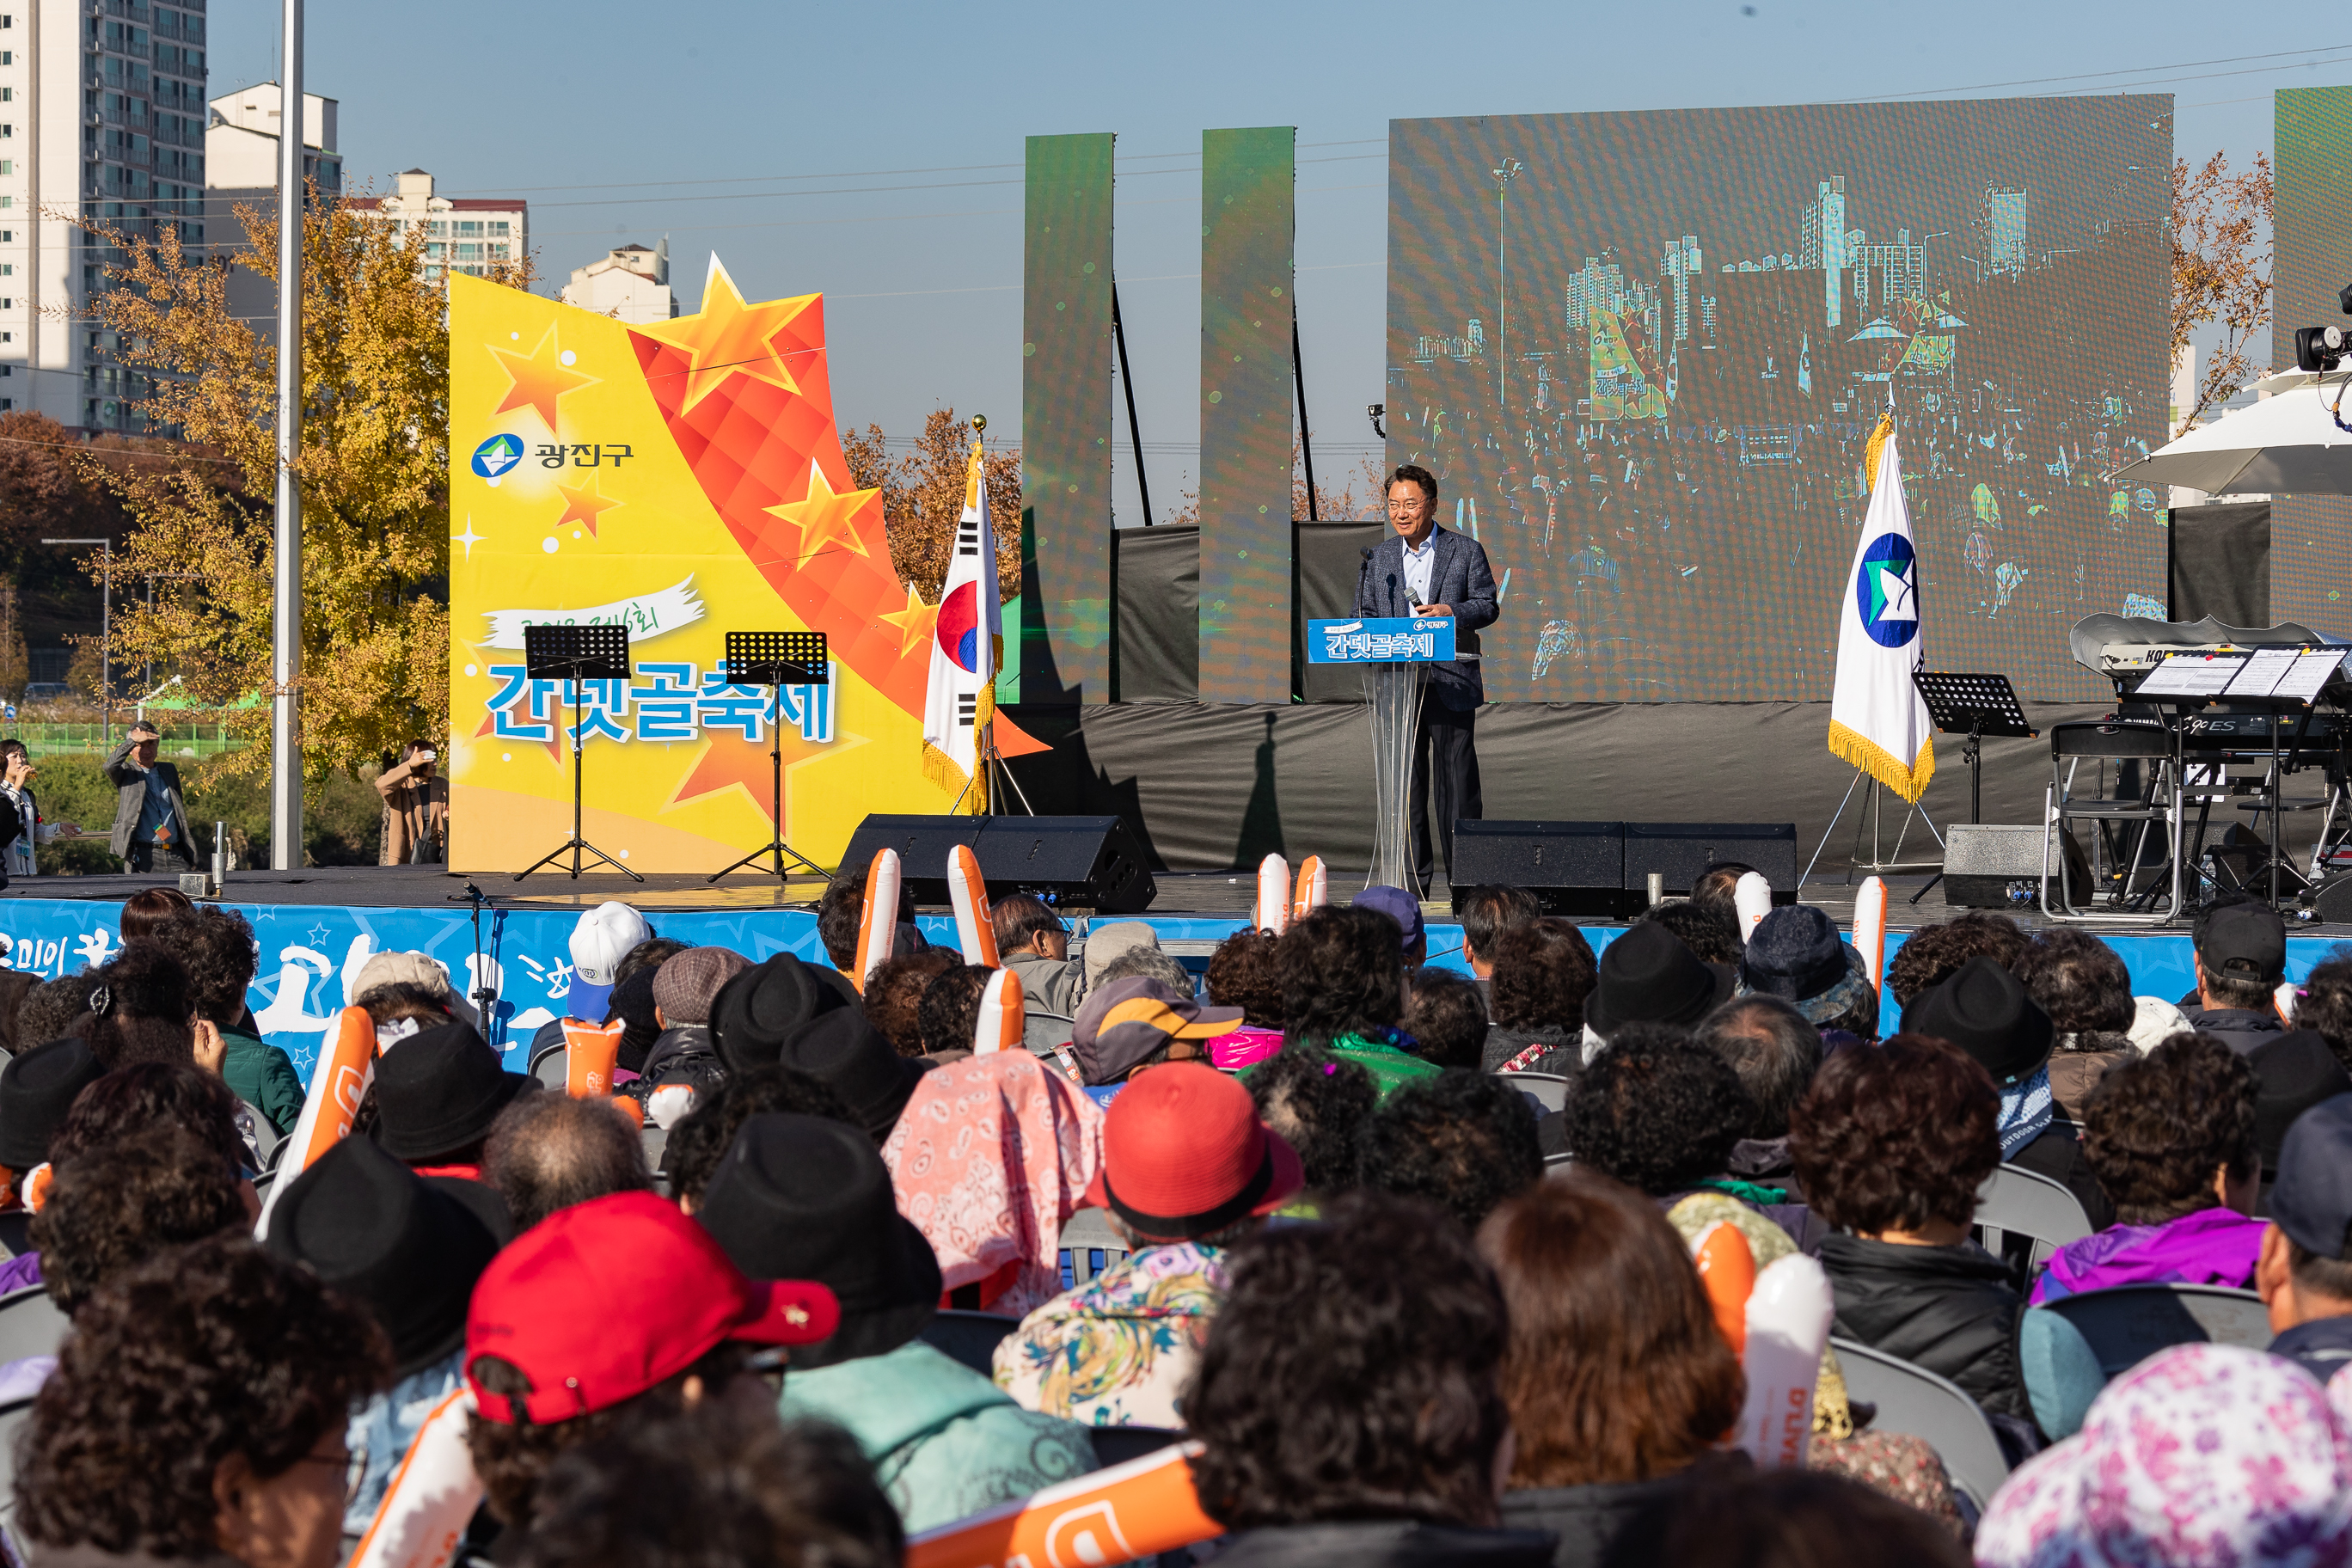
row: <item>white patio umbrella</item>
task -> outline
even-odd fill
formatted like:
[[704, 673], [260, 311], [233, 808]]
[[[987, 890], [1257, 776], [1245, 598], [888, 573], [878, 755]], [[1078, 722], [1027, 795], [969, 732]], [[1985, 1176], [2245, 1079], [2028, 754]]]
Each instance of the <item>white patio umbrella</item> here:
[[2111, 479], [2151, 485], [2175, 485], [2212, 494], [2276, 492], [2293, 494], [2352, 494], [2352, 432], [2338, 426], [2335, 414], [2352, 426], [2352, 373], [2310, 374], [2286, 373], [2256, 384], [2274, 395], [2185, 434], [2148, 456], [2115, 471]]

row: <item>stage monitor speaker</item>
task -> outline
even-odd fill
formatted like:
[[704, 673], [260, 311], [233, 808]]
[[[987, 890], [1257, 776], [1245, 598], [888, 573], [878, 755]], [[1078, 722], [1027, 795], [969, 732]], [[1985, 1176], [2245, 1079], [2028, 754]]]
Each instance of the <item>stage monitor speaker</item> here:
[[1520, 888], [1535, 893], [1548, 914], [1619, 914], [1629, 912], [1624, 889], [1624, 824], [1614, 822], [1460, 820], [1454, 825], [1448, 878], [1455, 900], [1475, 885], [1493, 884]]
[[950, 900], [945, 874], [949, 855], [956, 846], [975, 846], [985, 819], [965, 816], [870, 814], [860, 823], [842, 858], [839, 876], [855, 879], [862, 887], [875, 854], [885, 847], [897, 851], [900, 858], [902, 887], [919, 905], [947, 905]]
[[1773, 889], [1777, 903], [1792, 901], [1799, 872], [1794, 824], [1630, 823], [1626, 824], [1622, 887], [1630, 893], [1645, 895], [1648, 874], [1659, 873], [1666, 894], [1686, 895], [1700, 874], [1710, 865], [1727, 861], [1743, 863], [1761, 873]]
[[974, 846], [980, 869], [992, 897], [1006, 892], [1031, 892], [1061, 908], [1112, 913], [1137, 913], [1148, 909], [1156, 898], [1156, 885], [1146, 860], [1120, 816], [1112, 815], [1090, 816], [999, 816], [987, 819]]
[[2320, 922], [2329, 924], [2352, 923], [2352, 874], [2339, 874], [2317, 886], [2311, 897], [2311, 906]]
[[[2044, 828], [2039, 825], [1953, 824], [1947, 828], [1943, 889], [1947, 905], [1981, 909], [2039, 908]], [[2064, 864], [2068, 889], [2078, 902], [2089, 886], [2087, 861], [2072, 836], [2061, 835], [2055, 862]]]
[[900, 856], [902, 885], [920, 906], [945, 906], [950, 901], [945, 871], [949, 854], [958, 844], [971, 847], [992, 896], [1028, 891], [1065, 908], [1129, 914], [1147, 910], [1156, 896], [1156, 884], [1133, 837], [1119, 816], [973, 816], [873, 814], [863, 819], [843, 857], [842, 875], [863, 879], [876, 851], [887, 847]]

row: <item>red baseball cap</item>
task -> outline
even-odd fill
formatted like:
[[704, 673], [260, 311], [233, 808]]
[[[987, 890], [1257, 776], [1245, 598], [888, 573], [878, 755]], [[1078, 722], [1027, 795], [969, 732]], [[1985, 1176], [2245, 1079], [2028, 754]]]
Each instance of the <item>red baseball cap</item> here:
[[1173, 1241], [1210, 1235], [1250, 1215], [1272, 1214], [1304, 1185], [1302, 1163], [1289, 1144], [1258, 1120], [1250, 1094], [1236, 1079], [1206, 1066], [1182, 1061], [1155, 1067], [1129, 1081], [1104, 1115], [1102, 1162], [1086, 1197], [1117, 1215], [1146, 1240]]
[[[839, 1325], [840, 1309], [831, 1289], [814, 1281], [749, 1281], [704, 1227], [651, 1193], [615, 1194], [563, 1209], [526, 1231], [497, 1256], [474, 1288], [466, 1325], [466, 1376], [483, 1416], [502, 1423], [551, 1424], [614, 1406], [679, 1373], [724, 1340], [782, 1346], [813, 1343], [831, 1336]], [[475, 1358], [494, 1355], [518, 1366], [532, 1385], [529, 1394], [511, 1397], [486, 1391], [474, 1374]]]

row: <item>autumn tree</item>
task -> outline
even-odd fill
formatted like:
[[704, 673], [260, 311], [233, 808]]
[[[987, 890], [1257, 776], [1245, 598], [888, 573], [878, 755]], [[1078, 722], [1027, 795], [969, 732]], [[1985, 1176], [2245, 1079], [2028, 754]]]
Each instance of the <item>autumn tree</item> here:
[[[948, 407], [930, 413], [911, 453], [893, 463], [887, 456], [884, 431], [871, 423], [863, 434], [845, 433], [842, 444], [854, 482], [860, 489], [881, 489], [894, 571], [929, 601], [939, 601], [951, 563], [954, 536], [962, 511], [972, 433]], [[1021, 480], [1018, 447], [1000, 446], [984, 456], [985, 477], [997, 546], [997, 572], [1000, 600], [1007, 603], [1020, 595]]]
[[2232, 174], [2224, 153], [2216, 153], [2198, 170], [2181, 159], [2173, 168], [2171, 353], [2178, 364], [2199, 328], [2218, 323], [2221, 337], [2199, 382], [2193, 405], [2184, 411], [2176, 437], [2237, 393], [2256, 373], [2252, 346], [2269, 324], [2271, 298], [2270, 262], [2274, 190], [2272, 166], [2266, 154], [2257, 153], [2251, 167]]
[[[303, 667], [298, 688], [304, 775], [314, 795], [330, 771], [391, 754], [411, 735], [443, 735], [448, 727], [448, 361], [445, 289], [369, 210], [312, 190], [302, 228], [302, 441], [295, 467], [302, 509]], [[171, 225], [154, 240], [92, 225], [116, 258], [89, 310], [95, 325], [118, 335], [131, 366], [152, 378], [134, 408], [153, 426], [177, 430], [184, 444], [171, 463], [132, 468], [82, 457], [82, 469], [117, 493], [133, 526], [115, 561], [117, 580], [149, 574], [180, 582], [181, 592], [117, 610], [115, 662], [168, 668], [251, 742], [214, 764], [227, 773], [260, 774], [269, 768], [269, 703], [233, 708], [248, 695], [272, 691], [276, 350], [229, 308], [229, 265], [184, 252]], [[243, 205], [235, 213], [244, 243], [234, 262], [276, 282], [277, 216]], [[528, 282], [528, 261], [499, 280]]]

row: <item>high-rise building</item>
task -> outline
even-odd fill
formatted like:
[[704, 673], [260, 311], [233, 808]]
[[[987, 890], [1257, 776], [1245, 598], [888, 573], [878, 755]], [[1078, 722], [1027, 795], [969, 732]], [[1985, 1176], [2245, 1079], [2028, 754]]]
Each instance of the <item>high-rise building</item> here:
[[1660, 262], [1660, 274], [1672, 302], [1671, 345], [1678, 346], [1692, 337], [1691, 278], [1704, 272], [1703, 254], [1695, 236], [1684, 236], [1667, 248]]
[[[251, 208], [266, 217], [276, 216], [283, 106], [282, 88], [277, 81], [266, 81], [209, 100], [205, 133], [205, 230], [208, 255], [234, 262], [248, 249], [246, 231], [236, 215], [240, 207]], [[343, 190], [343, 169], [338, 147], [339, 100], [305, 92], [301, 121], [305, 201], [340, 196]], [[249, 267], [232, 265], [226, 276], [227, 300], [232, 313], [252, 329], [258, 342], [275, 349], [278, 297], [274, 280]]]
[[418, 252], [427, 276], [437, 280], [456, 272], [481, 276], [495, 264], [517, 262], [528, 254], [528, 205], [520, 198], [454, 198], [436, 194], [434, 175], [418, 168], [398, 174], [393, 194], [383, 196], [353, 198], [351, 205], [373, 212], [400, 228], [405, 244]]
[[670, 287], [667, 236], [652, 249], [634, 244], [614, 248], [606, 256], [574, 270], [560, 294], [561, 301], [635, 324], [670, 320], [678, 314], [678, 303]]
[[1842, 322], [1843, 275], [1847, 264], [1844, 192], [1843, 176], [1832, 176], [1818, 183], [1816, 198], [1803, 212], [1796, 265], [1804, 269], [1821, 268], [1825, 274], [1823, 283], [1826, 323], [1833, 328]]
[[1897, 229], [1895, 243], [1872, 244], [1857, 231], [1853, 237], [1854, 243], [1848, 248], [1853, 268], [1855, 295], [1859, 310], [1865, 317], [1900, 299], [1926, 297], [1925, 246], [1913, 244], [1909, 228]]
[[205, 0], [15, 0], [0, 16], [0, 409], [38, 409], [69, 426], [124, 430], [137, 424], [129, 405], [145, 392], [144, 382], [122, 363], [121, 344], [91, 329], [83, 313], [114, 256], [107, 241], [72, 222], [109, 226], [126, 237], [153, 238], [173, 228], [186, 246], [202, 244], [206, 37]]
[[1985, 193], [1983, 223], [1987, 244], [1987, 268], [1994, 272], [2021, 270], [2025, 263], [2031, 196], [2026, 190], [1988, 187]]

